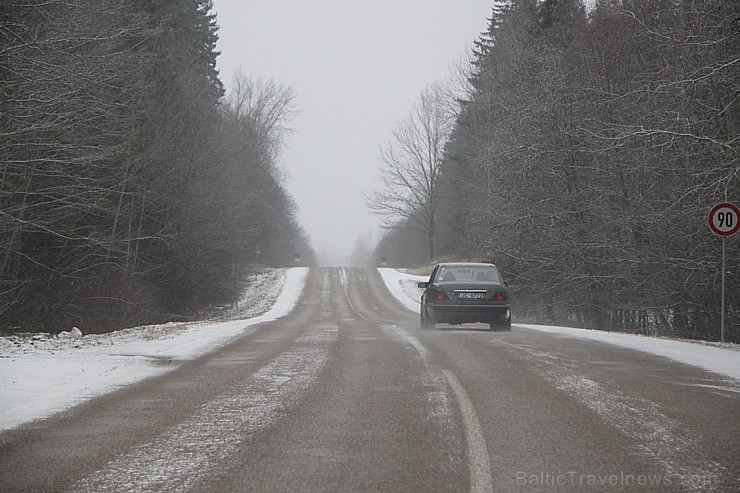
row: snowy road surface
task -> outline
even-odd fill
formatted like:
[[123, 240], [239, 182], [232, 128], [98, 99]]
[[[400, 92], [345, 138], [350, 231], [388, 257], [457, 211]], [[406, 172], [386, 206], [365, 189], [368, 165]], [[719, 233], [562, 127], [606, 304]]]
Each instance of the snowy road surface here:
[[[740, 487], [740, 465], [737, 448], [740, 437], [740, 385], [736, 372], [739, 352], [693, 345], [665, 346], [651, 340], [641, 345], [632, 339], [596, 340], [600, 335], [576, 337], [567, 330], [515, 325], [511, 332], [490, 332], [477, 325], [420, 331], [417, 315], [396, 300], [409, 292], [413, 309], [413, 285], [394, 272], [360, 269], [320, 269], [302, 272], [282, 293], [292, 293], [297, 306], [286, 316], [268, 316], [248, 322], [227, 322], [214, 345], [203, 334], [149, 366], [162, 369], [138, 384], [125, 386], [44, 420], [23, 424], [0, 435], [0, 491], [676, 491], [737, 491]], [[280, 303], [287, 314], [291, 296], [282, 296]], [[720, 362], [704, 366], [700, 353]], [[207, 352], [186, 349], [204, 345], [214, 350]], [[139, 343], [141, 354], [153, 355], [146, 345]]]

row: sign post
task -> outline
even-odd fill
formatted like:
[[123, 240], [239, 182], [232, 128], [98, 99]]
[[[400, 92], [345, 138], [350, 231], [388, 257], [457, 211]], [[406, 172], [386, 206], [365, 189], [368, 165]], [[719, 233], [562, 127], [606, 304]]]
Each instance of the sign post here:
[[740, 227], [740, 209], [732, 203], [724, 202], [714, 206], [711, 210], [708, 217], [709, 225], [710, 229], [716, 234], [722, 237], [722, 255], [721, 296], [721, 342], [725, 342], [725, 290], [726, 238], [736, 233]]

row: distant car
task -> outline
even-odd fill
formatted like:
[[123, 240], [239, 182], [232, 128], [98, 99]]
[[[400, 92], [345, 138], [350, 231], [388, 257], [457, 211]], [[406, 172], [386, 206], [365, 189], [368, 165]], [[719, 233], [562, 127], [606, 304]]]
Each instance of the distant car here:
[[459, 324], [480, 322], [489, 324], [491, 330], [498, 329], [511, 330], [511, 311], [508, 287], [501, 277], [495, 265], [482, 263], [441, 263], [435, 267], [428, 282], [419, 282], [418, 287], [424, 289], [421, 299], [420, 319], [422, 329], [433, 329], [437, 323]]

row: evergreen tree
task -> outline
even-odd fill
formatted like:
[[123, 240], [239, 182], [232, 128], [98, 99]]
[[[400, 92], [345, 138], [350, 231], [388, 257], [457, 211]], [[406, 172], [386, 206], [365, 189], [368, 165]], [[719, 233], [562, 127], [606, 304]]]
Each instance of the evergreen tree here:
[[[738, 93], [737, 40], [730, 20], [739, 17], [737, 2], [652, 1], [648, 2], [599, 2], [587, 17], [581, 1], [513, 1], [506, 15], [475, 48], [473, 89], [452, 131], [441, 173], [446, 183], [442, 200], [451, 206], [440, 222], [443, 252], [464, 258], [490, 256], [507, 272], [521, 313], [561, 323], [708, 338], [717, 337], [716, 243], [706, 232], [706, 212], [714, 201], [738, 201], [737, 150]], [[731, 295], [730, 312], [736, 311], [740, 298]]]
[[[257, 109], [235, 121], [221, 103], [224, 90], [216, 70], [217, 27], [210, 0], [18, 0], [11, 9], [0, 7], [0, 36], [7, 49], [0, 50], [0, 112], [0, 290], [0, 323], [7, 327], [54, 330], [75, 325], [87, 331], [188, 317], [202, 309], [234, 298], [230, 272], [233, 261], [291, 265], [295, 248], [300, 248], [304, 258], [313, 259], [309, 240], [295, 220], [295, 207], [280, 182], [274, 161], [283, 135], [275, 123], [291, 115], [278, 92], [261, 98], [273, 111], [271, 121], [256, 117]], [[244, 122], [249, 121], [250, 135], [263, 139], [244, 139]], [[266, 252], [261, 260], [255, 257], [259, 246]]]

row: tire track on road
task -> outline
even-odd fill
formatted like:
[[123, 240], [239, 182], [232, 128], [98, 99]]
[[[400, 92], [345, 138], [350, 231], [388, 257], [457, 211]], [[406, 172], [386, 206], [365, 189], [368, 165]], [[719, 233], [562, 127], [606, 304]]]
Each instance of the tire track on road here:
[[[330, 310], [322, 310], [317, 324], [308, 326], [306, 332], [296, 340], [291, 349], [281, 354], [247, 378], [244, 385], [231, 394], [206, 403], [191, 417], [173, 428], [167, 430], [155, 439], [139, 446], [109, 462], [105, 467], [74, 485], [71, 491], [80, 492], [108, 491], [173, 492], [188, 491], [210, 477], [216, 468], [221, 467], [243, 442], [258, 431], [274, 425], [284, 411], [301, 398], [315, 381], [328, 360], [328, 352], [338, 336], [338, 326], [331, 322], [332, 314]], [[330, 306], [327, 274], [320, 279], [320, 295], [322, 307]]]
[[[684, 485], [687, 491], [714, 491], [722, 475], [722, 465], [716, 462], [691, 458], [696, 455], [706, 458], [709, 454], [702, 450], [698, 439], [685, 431], [679, 421], [664, 414], [656, 403], [650, 400], [631, 395], [614, 387], [610, 382], [599, 382], [587, 376], [577, 363], [556, 352], [539, 350], [528, 346], [496, 341], [500, 346], [527, 354], [527, 359], [535, 363], [531, 368], [562, 392], [584, 405], [602, 420], [634, 441], [638, 452], [659, 464], [669, 481]], [[696, 478], [714, 478], [712, 482], [692, 480]]]

